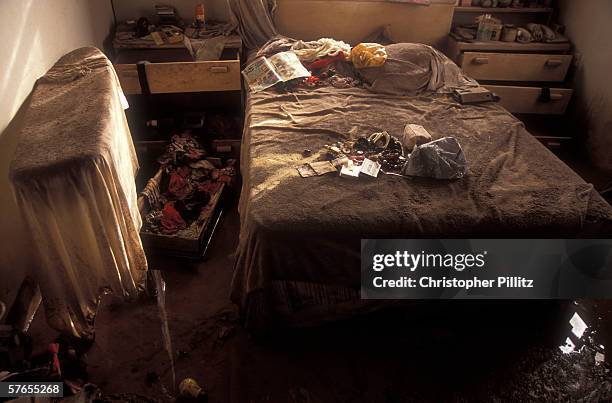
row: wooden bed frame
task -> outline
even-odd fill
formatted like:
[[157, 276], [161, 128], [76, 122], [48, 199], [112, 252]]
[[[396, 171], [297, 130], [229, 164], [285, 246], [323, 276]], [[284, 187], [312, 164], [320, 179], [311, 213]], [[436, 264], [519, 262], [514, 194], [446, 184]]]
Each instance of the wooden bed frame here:
[[344, 41], [354, 45], [373, 33], [386, 27], [393, 42], [412, 42], [428, 44], [439, 48], [444, 46], [452, 23], [455, 0], [431, 0], [431, 5], [422, 5], [392, 2], [388, 0], [277, 0], [278, 6], [275, 15], [275, 23], [279, 33], [296, 39], [311, 40], [328, 37]]

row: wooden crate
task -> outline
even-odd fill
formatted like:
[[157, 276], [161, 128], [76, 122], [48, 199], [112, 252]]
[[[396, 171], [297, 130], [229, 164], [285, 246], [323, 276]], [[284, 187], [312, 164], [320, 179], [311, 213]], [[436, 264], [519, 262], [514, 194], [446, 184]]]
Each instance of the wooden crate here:
[[[183, 237], [176, 235], [168, 235], [148, 232], [143, 229], [141, 232], [141, 239], [147, 255], [152, 254], [159, 254], [194, 259], [199, 259], [203, 258], [221, 217], [223, 201], [226, 190], [225, 185], [222, 183], [219, 189], [214, 195], [211, 195], [211, 199], [205, 208], [207, 215], [206, 219], [199, 225], [197, 237]], [[157, 172], [148, 182], [147, 187], [156, 187], [159, 191], [165, 174], [162, 167]], [[138, 207], [143, 219], [149, 211], [149, 205], [146, 197], [142, 195], [138, 198]]]

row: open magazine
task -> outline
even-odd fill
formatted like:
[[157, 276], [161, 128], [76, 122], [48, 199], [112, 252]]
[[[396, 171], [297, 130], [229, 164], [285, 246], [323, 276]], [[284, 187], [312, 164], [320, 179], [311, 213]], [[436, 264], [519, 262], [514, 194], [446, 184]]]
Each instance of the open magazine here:
[[256, 92], [264, 90], [280, 82], [285, 82], [293, 79], [311, 76], [310, 72], [302, 65], [298, 57], [294, 52], [289, 51], [276, 54], [268, 58], [264, 57], [260, 57], [247, 66], [242, 73], [251, 91]]

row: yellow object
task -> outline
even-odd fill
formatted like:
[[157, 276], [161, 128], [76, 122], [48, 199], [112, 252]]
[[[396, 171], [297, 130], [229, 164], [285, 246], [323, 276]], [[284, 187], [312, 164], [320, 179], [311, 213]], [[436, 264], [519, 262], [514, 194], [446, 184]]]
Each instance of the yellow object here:
[[194, 379], [190, 378], [185, 378], [179, 385], [179, 391], [182, 397], [188, 397], [197, 398], [202, 391], [202, 389]]
[[159, 32], [155, 31], [150, 33], [151, 38], [153, 39], [156, 45], [160, 46], [164, 44], [164, 41], [161, 36]]
[[373, 67], [380, 67], [386, 62], [387, 56], [384, 46], [376, 43], [360, 43], [351, 50], [350, 58], [356, 68]]

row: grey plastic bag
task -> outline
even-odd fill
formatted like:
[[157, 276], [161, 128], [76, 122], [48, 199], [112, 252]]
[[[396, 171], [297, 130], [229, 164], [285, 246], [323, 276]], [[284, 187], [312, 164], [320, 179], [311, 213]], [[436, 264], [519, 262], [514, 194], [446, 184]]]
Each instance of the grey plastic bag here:
[[402, 174], [408, 176], [429, 177], [439, 179], [458, 179], [464, 177], [468, 172], [467, 162], [461, 146], [454, 137], [446, 137], [430, 142], [414, 148], [402, 170]]

